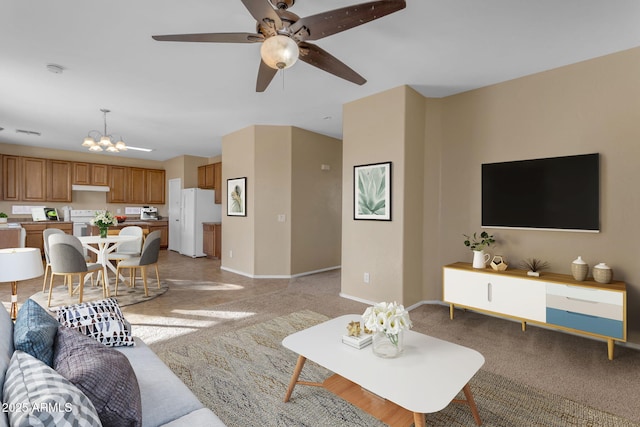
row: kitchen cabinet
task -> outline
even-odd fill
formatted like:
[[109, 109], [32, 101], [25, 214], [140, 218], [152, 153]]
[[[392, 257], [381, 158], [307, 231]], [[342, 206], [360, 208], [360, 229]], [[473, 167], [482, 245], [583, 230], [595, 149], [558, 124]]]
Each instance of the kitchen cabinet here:
[[108, 177], [109, 178], [108, 183], [110, 190], [107, 194], [107, 203], [128, 203], [128, 167], [118, 166], [109, 166]]
[[99, 185], [108, 186], [109, 184], [108, 176], [109, 166], [107, 165], [82, 162], [73, 162], [73, 184], [82, 185]]
[[129, 168], [129, 185], [128, 198], [127, 202], [129, 203], [146, 204], [146, 176], [145, 169], [139, 168]]
[[25, 201], [42, 202], [47, 201], [46, 193], [47, 187], [47, 178], [46, 174], [47, 166], [47, 160], [38, 158], [22, 157], [21, 166], [22, 185], [21, 190], [21, 200]]
[[43, 256], [44, 254], [43, 231], [48, 228], [58, 228], [68, 234], [73, 234], [73, 226], [71, 222], [49, 221], [43, 221], [41, 222], [26, 222], [21, 224], [25, 230], [26, 234], [25, 246], [30, 247], [39, 248]]
[[2, 157], [2, 191], [1, 191], [3, 200], [10, 201], [16, 201], [20, 200], [20, 157], [16, 156], [4, 155]]
[[165, 204], [165, 171], [163, 170], [145, 169], [145, 176], [146, 187], [145, 198], [145, 203], [152, 205], [159, 204]]
[[168, 221], [159, 221], [155, 222], [150, 222], [149, 229], [149, 233], [157, 230], [161, 230], [161, 240], [160, 247], [164, 249], [168, 248]]
[[203, 251], [208, 258], [220, 259], [221, 255], [221, 223], [203, 223]]
[[16, 248], [20, 247], [21, 234], [22, 230], [19, 228], [0, 227], [0, 249], [12, 248]]
[[215, 190], [215, 204], [221, 204], [222, 184], [222, 162], [209, 164], [198, 167], [198, 188]]
[[55, 160], [47, 160], [47, 173], [46, 177], [47, 181], [47, 194], [46, 198], [48, 201], [59, 202], [72, 202], [71, 163], [67, 161]]

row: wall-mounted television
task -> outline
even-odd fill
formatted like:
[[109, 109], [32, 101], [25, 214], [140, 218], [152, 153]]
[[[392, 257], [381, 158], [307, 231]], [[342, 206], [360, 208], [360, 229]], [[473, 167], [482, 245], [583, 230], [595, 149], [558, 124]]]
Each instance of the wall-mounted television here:
[[598, 153], [580, 155], [482, 164], [482, 226], [490, 228], [512, 228], [598, 232], [600, 228], [600, 161]]

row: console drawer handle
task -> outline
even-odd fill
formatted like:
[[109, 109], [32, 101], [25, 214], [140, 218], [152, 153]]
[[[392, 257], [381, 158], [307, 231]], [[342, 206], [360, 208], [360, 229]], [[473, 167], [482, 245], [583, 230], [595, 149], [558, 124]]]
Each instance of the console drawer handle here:
[[489, 281], [487, 284], [487, 301], [490, 302], [492, 301], [492, 285]]

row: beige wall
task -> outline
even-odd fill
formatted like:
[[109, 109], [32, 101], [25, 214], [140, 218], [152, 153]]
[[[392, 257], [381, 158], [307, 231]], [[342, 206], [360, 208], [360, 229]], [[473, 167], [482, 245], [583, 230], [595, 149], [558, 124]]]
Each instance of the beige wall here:
[[[442, 250], [440, 265], [460, 260], [471, 262], [471, 254], [462, 244], [462, 234], [481, 230], [480, 167], [481, 163], [599, 152], [601, 157], [601, 232], [597, 234], [558, 231], [487, 230], [495, 234], [499, 244], [488, 252], [505, 255], [514, 267], [523, 258], [538, 257], [551, 263], [550, 271], [569, 274], [571, 261], [579, 255], [592, 266], [603, 261], [613, 268], [614, 278], [626, 281], [628, 286], [628, 316], [631, 329], [640, 329], [640, 270], [638, 266], [638, 245], [640, 229], [635, 223], [640, 216], [640, 193], [636, 189], [640, 174], [640, 48], [626, 51], [447, 98], [442, 100], [442, 125], [444, 137], [442, 160], [441, 246]], [[425, 291], [431, 295], [440, 290], [440, 283], [434, 280]]]
[[[413, 268], [406, 268], [407, 264], [421, 258], [421, 253], [404, 254], [406, 248], [420, 250], [414, 239], [405, 235], [411, 225], [405, 218], [407, 207], [421, 209], [421, 202], [417, 196], [417, 204], [412, 201], [406, 206], [406, 197], [415, 197], [405, 193], [405, 185], [414, 190], [416, 183], [409, 173], [422, 173], [412, 170], [416, 162], [411, 161], [408, 167], [406, 159], [407, 155], [414, 155], [421, 151], [407, 137], [406, 123], [413, 115], [407, 112], [407, 105], [415, 105], [414, 91], [406, 87], [400, 87], [344, 105], [343, 130], [342, 260], [341, 291], [347, 296], [375, 301], [395, 301], [410, 304], [419, 300], [405, 302], [405, 293], [413, 298], [417, 292], [412, 287], [420, 289], [421, 281], [405, 283], [415, 272]], [[353, 182], [354, 166], [392, 161], [392, 221], [353, 220]], [[370, 283], [364, 283], [364, 273], [370, 273]], [[421, 235], [421, 220], [415, 233]], [[420, 134], [418, 139], [421, 144], [424, 139]], [[415, 138], [413, 126], [410, 135]], [[418, 164], [420, 171], [423, 164]]]
[[[339, 266], [341, 262], [341, 208], [342, 186], [342, 141], [298, 128], [292, 128], [291, 225], [291, 274], [299, 274]], [[328, 165], [330, 170], [321, 170], [321, 165]]]
[[[255, 182], [255, 154], [254, 145], [256, 128], [252, 126], [222, 137], [222, 150], [224, 154], [224, 164], [222, 174], [223, 195], [222, 200], [222, 251], [221, 266], [225, 269], [250, 275], [254, 274], [255, 257], [254, 198], [255, 191], [251, 188]], [[247, 195], [246, 204], [247, 216], [243, 217], [226, 215], [227, 209], [226, 189], [227, 179], [247, 177]]]
[[[261, 126], [244, 129], [223, 138], [223, 153], [224, 157], [223, 178], [226, 198], [226, 179], [247, 176], [247, 217], [228, 217], [223, 215], [223, 245], [222, 268], [254, 277], [287, 277], [338, 266], [340, 261], [340, 220], [339, 209], [341, 193], [340, 141], [307, 131], [286, 126]], [[325, 173], [319, 170], [322, 163], [332, 164], [336, 170]], [[230, 249], [234, 253], [233, 258], [229, 257]], [[281, 214], [285, 221], [278, 220]], [[226, 199], [222, 210], [226, 210]]]

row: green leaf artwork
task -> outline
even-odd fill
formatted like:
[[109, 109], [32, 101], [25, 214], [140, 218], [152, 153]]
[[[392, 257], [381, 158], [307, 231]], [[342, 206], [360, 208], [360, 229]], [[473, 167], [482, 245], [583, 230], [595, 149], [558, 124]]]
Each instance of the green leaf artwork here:
[[355, 166], [354, 219], [385, 220], [391, 220], [391, 162], [359, 166]]
[[384, 215], [386, 208], [386, 182], [385, 178], [386, 172], [384, 168], [375, 168], [367, 169], [359, 172], [358, 177], [359, 196], [358, 201], [358, 213], [363, 214]]

